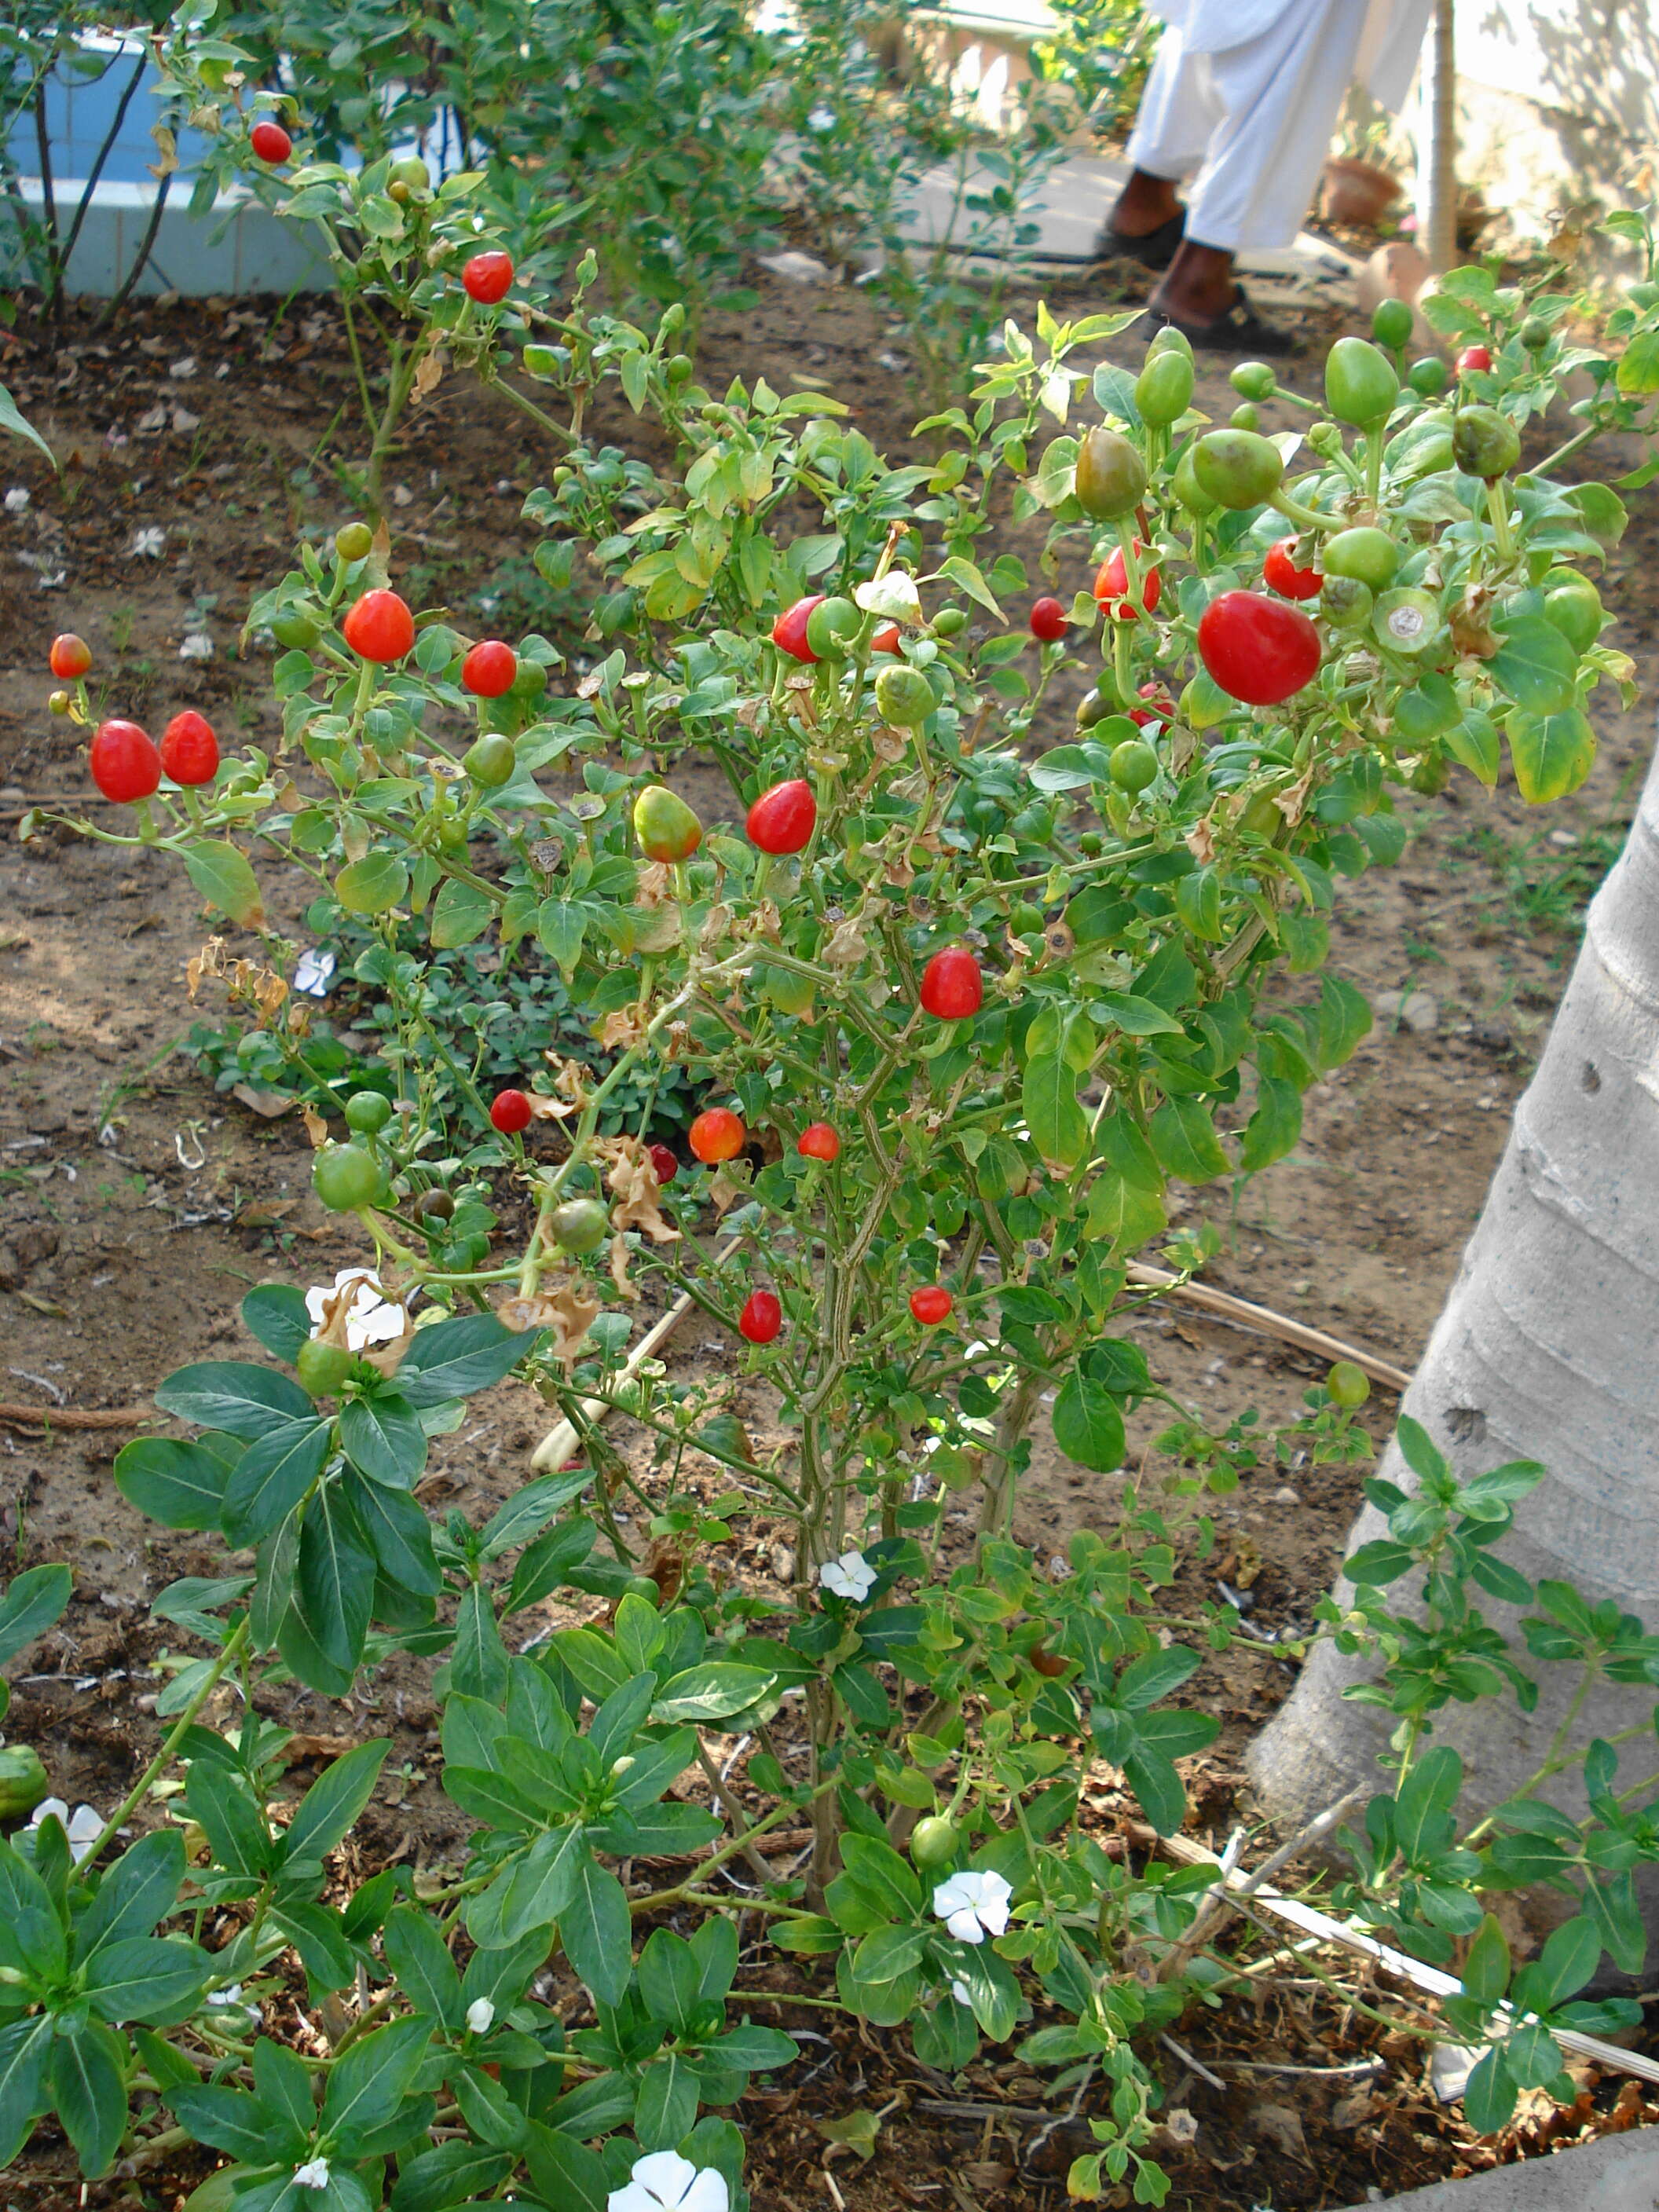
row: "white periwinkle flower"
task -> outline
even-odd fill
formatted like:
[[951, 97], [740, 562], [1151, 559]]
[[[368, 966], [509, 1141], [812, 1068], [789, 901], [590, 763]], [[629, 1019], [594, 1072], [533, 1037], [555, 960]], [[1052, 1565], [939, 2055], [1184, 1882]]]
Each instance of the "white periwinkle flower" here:
[[162, 527], [151, 526], [136, 529], [127, 557], [159, 559], [164, 551], [167, 534]]
[[877, 1571], [859, 1551], [848, 1549], [836, 1560], [825, 1563], [819, 1567], [818, 1577], [821, 1586], [830, 1594], [861, 1603], [873, 1587], [877, 1578]]
[[306, 1306], [316, 1334], [325, 1323], [326, 1307], [351, 1285], [351, 1297], [345, 1318], [347, 1346], [354, 1353], [372, 1345], [393, 1341], [404, 1334], [408, 1321], [404, 1307], [387, 1300], [374, 1274], [360, 1267], [345, 1269], [337, 1273], [332, 1285], [313, 1286], [306, 1294]]
[[950, 1934], [963, 1942], [978, 1946], [988, 1934], [997, 1937], [1006, 1930], [1012, 1890], [1006, 1880], [994, 1871], [956, 1873], [935, 1887], [932, 1909], [945, 1922]]
[[488, 2033], [494, 2021], [495, 2008], [491, 2000], [486, 1997], [479, 1997], [470, 2002], [465, 2014], [465, 2027], [470, 2033], [481, 2035]]
[[191, 631], [185, 636], [179, 649], [179, 657], [181, 660], [206, 662], [214, 658], [214, 644], [210, 635], [203, 631]]
[[607, 2195], [607, 2212], [729, 2212], [730, 2197], [726, 2180], [715, 2168], [699, 2168], [677, 2152], [669, 2150], [647, 2154], [634, 2163], [629, 2185]]
[[58, 1797], [46, 1797], [34, 1809], [28, 1826], [37, 1831], [46, 1819], [55, 1816], [64, 1827], [73, 1859], [77, 1864], [85, 1858], [101, 1832], [105, 1822], [94, 1808], [82, 1802], [71, 1814], [66, 1802]]
[[331, 2176], [330, 2166], [326, 2158], [318, 2157], [295, 2169], [293, 2178], [294, 2186], [313, 2191], [322, 2191], [329, 2186]]
[[239, 2004], [242, 1996], [242, 1986], [239, 1982], [209, 1992], [204, 2002], [210, 2006], [224, 2007]]
[[27, 512], [30, 504], [30, 493], [27, 488], [16, 487], [7, 490], [4, 495], [4, 508], [7, 514], [17, 515]]

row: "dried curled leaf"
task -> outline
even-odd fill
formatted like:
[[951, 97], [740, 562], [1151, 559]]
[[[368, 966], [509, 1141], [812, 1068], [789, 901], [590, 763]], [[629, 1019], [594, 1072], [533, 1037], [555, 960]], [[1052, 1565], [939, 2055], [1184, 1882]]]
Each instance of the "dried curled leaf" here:
[[550, 1348], [554, 1357], [568, 1370], [601, 1309], [599, 1301], [588, 1296], [580, 1283], [568, 1279], [545, 1292], [506, 1298], [495, 1310], [504, 1326], [520, 1334], [546, 1328], [553, 1338]]
[[611, 1218], [613, 1229], [621, 1233], [631, 1229], [643, 1230], [658, 1244], [678, 1241], [681, 1232], [660, 1213], [659, 1203], [661, 1186], [651, 1160], [649, 1150], [641, 1140], [628, 1136], [602, 1141], [594, 1149], [611, 1162], [606, 1184], [613, 1197]]

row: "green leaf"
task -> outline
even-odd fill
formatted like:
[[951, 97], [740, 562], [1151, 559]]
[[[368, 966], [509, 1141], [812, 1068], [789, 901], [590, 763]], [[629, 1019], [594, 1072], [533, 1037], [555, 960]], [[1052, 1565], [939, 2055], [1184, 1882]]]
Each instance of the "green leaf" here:
[[264, 2164], [297, 2148], [303, 2140], [285, 2113], [270, 2111], [261, 2099], [220, 2086], [202, 2084], [193, 2081], [172, 2091], [167, 2099], [177, 2118], [196, 2140], [248, 2164]]
[[539, 2198], [563, 2212], [606, 2212], [612, 2180], [599, 2156], [571, 2136], [532, 2120], [527, 2131], [526, 2161]]
[[538, 908], [537, 933], [541, 948], [555, 963], [568, 986], [580, 956], [586, 932], [586, 918], [580, 905], [561, 898], [549, 898]]
[[86, 1991], [94, 2014], [112, 2025], [133, 2021], [164, 2027], [185, 2018], [193, 2011], [214, 1970], [211, 1956], [195, 1944], [175, 1939], [145, 1936], [118, 1941], [100, 1950], [87, 1971]]
[[357, 1744], [329, 1765], [305, 1795], [283, 1835], [283, 1857], [289, 1864], [319, 1860], [337, 1847], [368, 1804], [391, 1746], [386, 1740], [372, 1740]]
[[726, 1718], [752, 1705], [769, 1690], [777, 1678], [769, 1671], [733, 1662], [707, 1662], [682, 1671], [661, 1685], [648, 1711], [652, 1721], [682, 1721], [705, 1725]]
[[1118, 1399], [1101, 1383], [1076, 1370], [1064, 1382], [1055, 1400], [1052, 1417], [1054, 1440], [1064, 1455], [1076, 1464], [1100, 1473], [1112, 1473], [1122, 1465], [1126, 1438], [1122, 1412]]
[[1047, 1165], [1061, 1170], [1074, 1167], [1083, 1158], [1089, 1142], [1089, 1124], [1078, 1102], [1078, 1076], [1061, 1056], [1035, 1060], [1025, 1070], [1021, 1103], [1031, 1139]]
[[1301, 1097], [1293, 1085], [1279, 1077], [1259, 1077], [1256, 1108], [1245, 1128], [1240, 1146], [1239, 1166], [1243, 1172], [1252, 1175], [1291, 1152], [1301, 1134], [1303, 1111]]
[[1466, 1996], [1482, 2012], [1492, 2010], [1501, 2001], [1507, 1988], [1510, 1972], [1510, 1954], [1500, 1925], [1494, 1916], [1486, 1914], [1471, 1943], [1464, 1964], [1462, 1987]]
[[589, 1855], [581, 1826], [574, 1824], [538, 1836], [517, 1863], [504, 1872], [467, 1913], [468, 1929], [474, 1940], [499, 1947], [519, 1941], [532, 1929], [550, 1928], [560, 1918], [574, 1892], [579, 1868]]
[[14, 1577], [0, 1599], [0, 1664], [11, 1658], [52, 1626], [64, 1613], [73, 1591], [73, 1572], [66, 1564], [51, 1563], [27, 1570]]
[[693, 2014], [702, 2002], [702, 1977], [698, 1961], [689, 1942], [665, 1928], [653, 1929], [641, 1951], [638, 1967], [641, 1996], [653, 2018], [683, 2033], [689, 2028]]
[[1188, 1648], [1174, 1644], [1142, 1656], [1126, 1668], [1115, 1686], [1112, 1700], [1132, 1712], [1145, 1711], [1182, 1686], [1201, 1664], [1200, 1655]]
[[1659, 392], [1659, 330], [1648, 329], [1636, 331], [1618, 362], [1615, 373], [1617, 389], [1628, 395], [1643, 396]]
[[507, 2177], [516, 2161], [512, 2155], [465, 2139], [445, 2141], [410, 2159], [399, 2158], [398, 2179], [388, 2200], [390, 2212], [447, 2212], [447, 2208], [476, 2203], [490, 2198], [498, 2184]]
[[1183, 1034], [1182, 1024], [1149, 1000], [1130, 994], [1106, 990], [1098, 993], [1091, 1002], [1106, 1007], [1115, 1025], [1126, 1035], [1137, 1037]]
[[1501, 743], [1497, 726], [1487, 714], [1471, 709], [1453, 727], [1443, 733], [1440, 741], [1452, 757], [1489, 790], [1496, 787], [1501, 764]]
[[398, 1904], [388, 1914], [381, 1934], [385, 1956], [412, 2009], [434, 2018], [448, 2031], [459, 2032], [463, 2021], [459, 1974], [431, 1915], [421, 1906]]
[[1004, 2042], [1011, 2036], [1018, 2020], [1020, 2000], [1018, 1985], [1012, 1969], [987, 1943], [974, 1947], [965, 1947], [951, 1967], [951, 1979], [967, 1987], [971, 2010], [982, 2032], [994, 2041]]
[[1516, 784], [1523, 800], [1531, 805], [1545, 804], [1571, 794], [1583, 783], [1595, 761], [1596, 741], [1593, 727], [1582, 710], [1575, 709], [1541, 717], [1519, 712], [1508, 717], [1506, 728]]
[[1504, 2069], [1509, 2076], [1522, 2088], [1542, 2087], [1560, 2073], [1564, 2062], [1561, 2049], [1546, 2027], [1534, 2022], [1516, 2027], [1504, 2047]]
[[49, 1983], [57, 1980], [64, 1971], [66, 1948], [63, 1926], [51, 1894], [41, 1878], [9, 1843], [0, 1843], [0, 1963]]
[[401, 1490], [391, 1490], [362, 1480], [354, 1473], [344, 1479], [349, 1498], [383, 1578], [398, 1589], [419, 1597], [434, 1597], [441, 1588], [441, 1577], [434, 1553], [430, 1522], [417, 1501]]
[[240, 1309], [244, 1324], [259, 1342], [277, 1358], [292, 1363], [312, 1333], [312, 1323], [303, 1293], [291, 1285], [270, 1283], [255, 1286], [243, 1299]]
[[472, 942], [488, 929], [495, 912], [495, 904], [483, 889], [453, 877], [446, 878], [436, 896], [429, 925], [429, 940], [434, 949], [455, 949]]
[[1503, 2065], [1501, 2051], [1490, 2049], [1473, 2069], [1463, 2092], [1465, 2120], [1479, 2133], [1492, 2134], [1504, 2126], [1513, 2114], [1517, 2098], [1516, 2087]]
[[405, 1492], [412, 1489], [425, 1468], [428, 1442], [413, 1404], [393, 1390], [348, 1401], [340, 1413], [341, 1443], [352, 1464], [371, 1481]]
[[431, 2021], [418, 2015], [374, 2031], [346, 2048], [330, 2073], [321, 2117], [323, 2131], [333, 2135], [349, 2157], [355, 2142], [393, 2118], [412, 2085], [431, 2039]]
[[1168, 1173], [1194, 1184], [1205, 1184], [1231, 1172], [1231, 1164], [1219, 1142], [1209, 1109], [1199, 1098], [1172, 1097], [1154, 1111], [1150, 1119], [1149, 1137], [1161, 1167]]
[[269, 1369], [243, 1362], [211, 1362], [188, 1365], [166, 1378], [155, 1394], [161, 1409], [203, 1428], [222, 1431], [252, 1442], [283, 1423], [307, 1424], [315, 1419], [312, 1401], [295, 1382]]
[[343, 868], [334, 880], [334, 894], [350, 914], [361, 916], [385, 914], [407, 898], [410, 886], [410, 871], [402, 860], [386, 852], [374, 852]]
[[991, 592], [980, 569], [972, 562], [954, 554], [945, 560], [937, 573], [939, 580], [952, 583], [1005, 624], [1008, 618]]
[[185, 1858], [182, 1835], [176, 1828], [155, 1832], [135, 1843], [104, 1874], [95, 1898], [76, 1927], [76, 1957], [82, 1966], [94, 1960], [105, 1947], [149, 1934], [173, 1907], [185, 1872]]
[[592, 1468], [585, 1467], [541, 1476], [516, 1491], [495, 1512], [480, 1533], [479, 1556], [491, 1561], [506, 1552], [529, 1542], [563, 1505], [588, 1487], [594, 1479]]
[[52, 2046], [52, 2015], [44, 2014], [13, 2021], [0, 2028], [0, 2166], [9, 2166], [30, 2133], [35, 2120], [47, 2108], [46, 2069]]
[[494, 1610], [490, 1591], [482, 1584], [472, 1583], [465, 1591], [457, 1611], [455, 1645], [451, 1665], [452, 1684], [456, 1690], [493, 1705], [506, 1698], [508, 1683], [508, 1662]]
[[415, 1334], [396, 1378], [401, 1395], [416, 1408], [430, 1407], [477, 1393], [501, 1381], [538, 1341], [537, 1333], [520, 1334], [507, 1329], [491, 1315], [474, 1315], [444, 1322]]
[[50, 2070], [52, 2100], [58, 2119], [75, 2147], [82, 2174], [90, 2180], [102, 2175], [112, 2163], [127, 2124], [127, 2098], [121, 2062], [121, 2045], [107, 2027], [91, 2022], [73, 2034], [60, 2034], [52, 2047]]
[[191, 1531], [219, 1527], [231, 1463], [200, 1443], [142, 1437], [127, 1443], [117, 1455], [113, 1470], [118, 1488], [138, 1510], [171, 1528]]
[[185, 866], [192, 884], [208, 904], [223, 913], [235, 925], [258, 929], [264, 925], [264, 916], [261, 895], [253, 870], [244, 854], [228, 842], [208, 841], [192, 845], [184, 854]]
[[322, 1486], [310, 1501], [301, 1530], [295, 1607], [307, 1630], [326, 1660], [343, 1671], [355, 1669], [363, 1650], [372, 1605], [374, 1560], [343, 1485], [337, 1480]]
[[332, 1424], [313, 1416], [305, 1420], [272, 1424], [251, 1443], [230, 1473], [224, 1493], [222, 1522], [227, 1539], [237, 1546], [256, 1545], [284, 1521], [316, 1484], [329, 1457], [333, 1435]]
[[1549, 716], [1570, 708], [1576, 701], [1578, 657], [1565, 636], [1550, 622], [1540, 617], [1520, 617], [1503, 635], [1498, 651], [1486, 664], [1495, 682], [1520, 707], [1532, 714]]
[[573, 1969], [602, 2004], [619, 2004], [632, 1974], [631, 1920], [626, 1895], [617, 1878], [584, 1851], [575, 1863], [571, 1894], [559, 1918], [560, 1938]]
[[1179, 1830], [1187, 1808], [1183, 1786], [1173, 1764], [1160, 1753], [1138, 1747], [1127, 1754], [1122, 1762], [1124, 1772], [1151, 1824], [1161, 1836], [1171, 1834]]
[[1449, 1745], [1432, 1747], [1422, 1754], [1397, 1792], [1393, 1828], [1400, 1852], [1409, 1862], [1422, 1862], [1442, 1849], [1450, 1838], [1453, 1810], [1462, 1785], [1463, 1770], [1460, 1754]]
[[54, 453], [46, 441], [22, 416], [7, 388], [0, 385], [0, 428], [33, 445], [57, 470], [58, 465]]
[[634, 2129], [641, 2146], [648, 2152], [672, 2148], [695, 2123], [699, 2099], [699, 2075], [684, 2055], [672, 2051], [650, 2063], [641, 2078]]

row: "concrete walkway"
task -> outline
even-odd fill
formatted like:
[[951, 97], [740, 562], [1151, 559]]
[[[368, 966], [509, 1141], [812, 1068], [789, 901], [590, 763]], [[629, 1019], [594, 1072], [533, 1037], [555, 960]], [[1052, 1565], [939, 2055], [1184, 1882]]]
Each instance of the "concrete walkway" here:
[[1589, 2143], [1401, 2196], [1373, 2200], [1351, 2212], [1659, 2212], [1659, 2128], [1605, 2136]]

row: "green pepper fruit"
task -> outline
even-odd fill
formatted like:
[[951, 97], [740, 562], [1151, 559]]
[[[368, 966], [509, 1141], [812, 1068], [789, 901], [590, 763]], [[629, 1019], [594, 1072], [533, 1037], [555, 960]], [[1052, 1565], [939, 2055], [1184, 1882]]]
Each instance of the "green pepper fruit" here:
[[1326, 399], [1330, 413], [1340, 421], [1365, 428], [1386, 419], [1398, 401], [1399, 380], [1386, 356], [1368, 341], [1346, 336], [1335, 343], [1328, 356], [1325, 369]]
[[864, 617], [852, 601], [841, 596], [826, 597], [811, 611], [806, 623], [806, 644], [819, 660], [845, 659], [863, 624]]
[[393, 162], [389, 172], [389, 181], [400, 183], [410, 189], [430, 189], [431, 178], [425, 160], [418, 156], [408, 156]]
[[25, 1819], [48, 1796], [50, 1786], [47, 1772], [36, 1750], [28, 1746], [7, 1746], [0, 1748], [0, 1821], [16, 1821]]
[[1275, 373], [1268, 364], [1258, 362], [1248, 362], [1237, 364], [1229, 375], [1232, 389], [1244, 400], [1260, 403], [1271, 398], [1278, 388]]
[[1326, 1388], [1334, 1402], [1347, 1410], [1355, 1410], [1365, 1404], [1370, 1395], [1370, 1384], [1364, 1371], [1355, 1363], [1345, 1360], [1335, 1363], [1330, 1369], [1327, 1376]]
[[1341, 630], [1357, 629], [1369, 622], [1373, 610], [1374, 596], [1369, 586], [1356, 578], [1328, 578], [1320, 594], [1320, 611], [1333, 628]]
[[337, 553], [347, 562], [355, 562], [366, 557], [373, 549], [374, 535], [368, 526], [362, 521], [356, 521], [342, 526], [336, 533], [334, 543]]
[[540, 697], [545, 692], [549, 680], [549, 670], [544, 663], [522, 657], [519, 660], [510, 691], [512, 696], [523, 702], [530, 702]]
[[1343, 441], [1340, 428], [1334, 422], [1319, 422], [1310, 426], [1306, 433], [1304, 441], [1310, 450], [1323, 458], [1329, 458], [1343, 451]]
[[344, 1102], [343, 1113], [347, 1126], [356, 1133], [372, 1135], [385, 1128], [392, 1117], [392, 1103], [385, 1095], [374, 1091], [363, 1090], [354, 1093]]
[[919, 727], [934, 710], [936, 702], [931, 686], [922, 671], [907, 664], [882, 669], [874, 686], [877, 710], [886, 722], [897, 728]]
[[300, 1346], [296, 1358], [296, 1371], [301, 1385], [313, 1399], [336, 1395], [357, 1366], [356, 1355], [346, 1347], [310, 1338]]
[[481, 790], [492, 791], [501, 788], [511, 781], [516, 768], [516, 752], [512, 740], [500, 732], [491, 732], [477, 738], [463, 757], [462, 765], [469, 779]]
[[1452, 434], [1454, 456], [1458, 468], [1464, 474], [1492, 483], [1514, 467], [1520, 456], [1520, 437], [1515, 423], [1491, 406], [1478, 404], [1460, 408], [1455, 418]]
[[331, 1212], [352, 1211], [377, 1204], [384, 1195], [386, 1185], [386, 1170], [381, 1161], [356, 1144], [331, 1145], [318, 1152], [313, 1158], [313, 1180], [314, 1192], [324, 1207]]
[[1428, 592], [1404, 587], [1385, 592], [1376, 601], [1372, 618], [1372, 631], [1382, 646], [1398, 653], [1412, 658], [1428, 651], [1443, 634], [1439, 602]]
[[1150, 353], [1134, 387], [1135, 405], [1144, 422], [1157, 428], [1167, 428], [1180, 419], [1191, 404], [1195, 379], [1192, 356], [1176, 349], [1168, 348]]
[[1371, 526], [1357, 526], [1339, 532], [1322, 544], [1319, 555], [1320, 566], [1326, 575], [1353, 578], [1368, 585], [1374, 592], [1388, 588], [1399, 566], [1400, 549], [1385, 532]]
[[1189, 445], [1182, 452], [1176, 467], [1173, 480], [1173, 489], [1177, 501], [1190, 514], [1200, 520], [1208, 518], [1218, 511], [1218, 503], [1203, 490], [1198, 481], [1194, 466], [1194, 447]]
[[921, 1868], [935, 1869], [947, 1864], [957, 1854], [959, 1839], [956, 1824], [945, 1815], [934, 1814], [919, 1820], [910, 1837], [910, 1855], [915, 1864]]
[[1530, 315], [1522, 321], [1518, 333], [1522, 346], [1530, 352], [1540, 353], [1548, 346], [1552, 335], [1552, 325], [1543, 316]]
[[1155, 749], [1143, 739], [1125, 739], [1113, 749], [1109, 763], [1109, 774], [1113, 783], [1127, 793], [1139, 793], [1155, 781], [1160, 766]]
[[1254, 432], [1259, 431], [1261, 421], [1260, 410], [1255, 403], [1243, 402], [1233, 409], [1228, 420], [1231, 428]]
[[1437, 796], [1444, 788], [1449, 778], [1449, 765], [1437, 747], [1424, 753], [1415, 764], [1409, 777], [1410, 788], [1414, 792], [1430, 797]]
[[1265, 503], [1279, 488], [1283, 474], [1283, 462], [1278, 449], [1263, 437], [1251, 432], [1230, 428], [1210, 432], [1198, 441], [1193, 453], [1193, 469], [1200, 489], [1219, 506], [1241, 512]]
[[1431, 398], [1437, 398], [1446, 390], [1449, 380], [1447, 364], [1437, 355], [1420, 357], [1408, 370], [1407, 380], [1411, 388], [1421, 397]]
[[1041, 908], [1028, 902], [1017, 904], [1010, 913], [1008, 927], [1011, 934], [1021, 938], [1042, 934], [1045, 926], [1045, 919]]
[[595, 1251], [609, 1234], [611, 1224], [606, 1209], [601, 1202], [590, 1197], [568, 1200], [555, 1208], [549, 1221], [553, 1237], [562, 1249], [573, 1254], [584, 1255]]
[[1572, 575], [1571, 580], [1547, 589], [1542, 610], [1545, 617], [1581, 654], [1589, 649], [1598, 639], [1603, 618], [1603, 606], [1595, 586], [1587, 578]]
[[1101, 521], [1115, 520], [1132, 513], [1144, 500], [1148, 481], [1146, 463], [1137, 448], [1125, 436], [1098, 424], [1087, 432], [1079, 445], [1075, 470], [1075, 491], [1080, 506], [1091, 519]]
[[1168, 350], [1174, 350], [1183, 354], [1188, 359], [1193, 358], [1193, 347], [1184, 334], [1172, 325], [1164, 325], [1149, 341], [1147, 350], [1149, 357]]
[[959, 607], [945, 607], [933, 617], [930, 628], [937, 635], [948, 638], [959, 635], [966, 627], [969, 620], [967, 611]]
[[703, 828], [696, 812], [678, 794], [660, 785], [649, 785], [641, 791], [634, 802], [633, 827], [641, 848], [649, 860], [665, 863], [683, 862], [696, 851], [702, 842]]
[[277, 641], [286, 648], [304, 650], [314, 644], [320, 635], [320, 623], [313, 611], [302, 605], [294, 605], [280, 611], [271, 620], [270, 628]]
[[1372, 315], [1372, 337], [1377, 345], [1396, 353], [1401, 352], [1411, 341], [1414, 323], [1412, 309], [1407, 301], [1388, 297], [1378, 303]]

